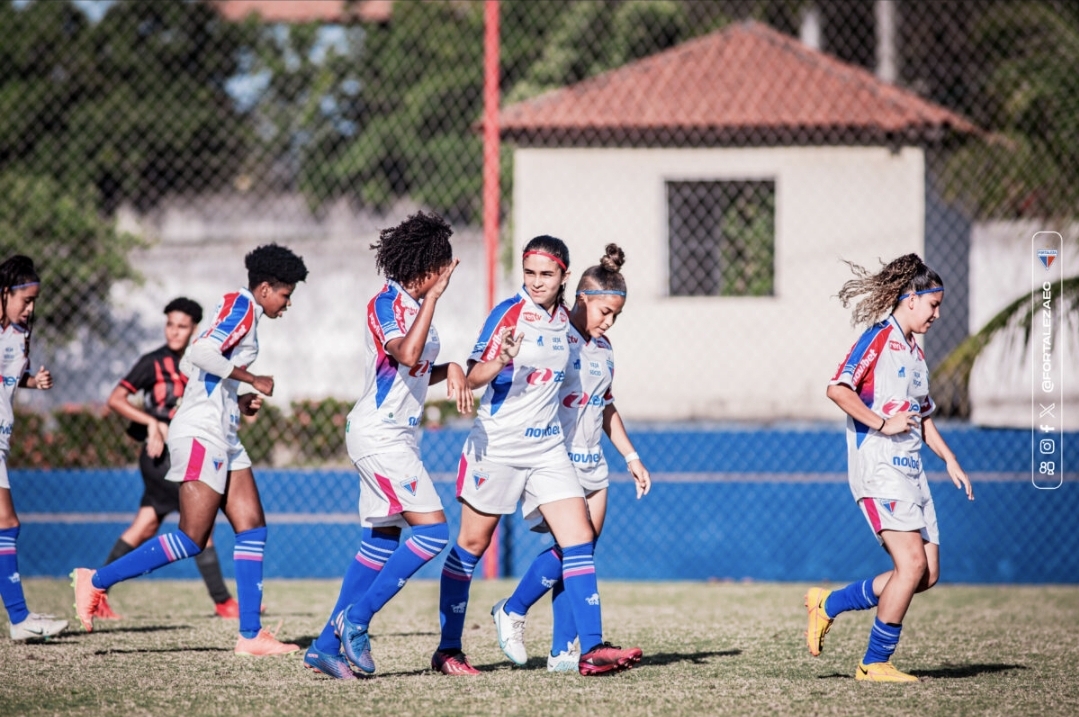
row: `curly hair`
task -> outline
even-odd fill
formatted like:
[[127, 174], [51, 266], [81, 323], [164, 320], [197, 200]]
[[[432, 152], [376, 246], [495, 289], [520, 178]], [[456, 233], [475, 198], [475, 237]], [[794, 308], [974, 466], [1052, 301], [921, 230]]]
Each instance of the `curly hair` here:
[[621, 272], [621, 268], [625, 261], [624, 251], [616, 244], [610, 243], [605, 246], [605, 255], [600, 258], [599, 263], [588, 268], [584, 271], [578, 283], [577, 288], [578, 293], [584, 290], [595, 289], [626, 294], [626, 284], [624, 276]]
[[[569, 249], [561, 239], [548, 235], [540, 235], [530, 240], [522, 252], [522, 259], [533, 251], [552, 256], [560, 267], [564, 277], [570, 265]], [[563, 282], [558, 292], [556, 299], [556, 304], [565, 305], [565, 286]]]
[[852, 325], [857, 326], [863, 324], [870, 325], [888, 316], [896, 307], [902, 294], [945, 286], [938, 274], [927, 266], [917, 254], [911, 253], [897, 258], [885, 265], [882, 260], [883, 269], [872, 275], [864, 267], [845, 260], [857, 278], [846, 281], [837, 296], [846, 309], [855, 297], [865, 296], [857, 302], [852, 313]]
[[190, 317], [193, 323], [197, 324], [201, 322], [203, 315], [202, 307], [196, 302], [186, 297], [178, 297], [169, 302], [166, 306], [163, 313], [166, 315], [175, 311], [183, 313]]
[[[0, 264], [0, 310], [5, 321], [7, 320], [7, 301], [12, 292], [17, 288], [29, 284], [40, 283], [40, 278], [35, 269], [32, 259], [23, 255], [14, 255]], [[29, 357], [29, 349], [34, 320], [34, 315], [31, 311], [27, 324], [24, 342], [24, 356]]]
[[293, 253], [290, 249], [273, 243], [257, 247], [245, 256], [245, 266], [248, 272], [249, 288], [253, 288], [264, 282], [273, 286], [294, 285], [306, 279], [308, 272], [302, 258]]
[[376, 267], [379, 272], [402, 285], [407, 285], [443, 268], [453, 260], [453, 254], [449, 239], [454, 231], [442, 217], [434, 213], [427, 214], [421, 211], [412, 215], [396, 226], [380, 231], [378, 242], [371, 244], [370, 248], [376, 251]]

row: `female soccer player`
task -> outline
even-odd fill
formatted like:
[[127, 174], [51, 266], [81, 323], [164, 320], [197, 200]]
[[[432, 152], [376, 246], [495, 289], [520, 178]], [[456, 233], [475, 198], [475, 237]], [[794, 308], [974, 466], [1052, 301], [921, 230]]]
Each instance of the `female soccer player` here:
[[936, 514], [920, 455], [923, 442], [944, 461], [951, 481], [973, 501], [971, 483], [930, 417], [935, 408], [929, 392], [929, 374], [923, 353], [913, 335], [926, 333], [939, 316], [944, 294], [943, 281], [914, 253], [893, 260], [873, 276], [862, 267], [850, 264], [857, 278], [846, 282], [838, 295], [845, 308], [853, 298], [864, 295], [853, 310], [852, 324], [871, 324], [855, 344], [828, 387], [827, 395], [847, 414], [848, 469], [852, 493], [877, 538], [894, 562], [894, 569], [831, 592], [815, 586], [804, 596], [808, 615], [807, 642], [811, 655], [819, 655], [833, 620], [842, 612], [877, 607], [877, 614], [864, 658], [854, 674], [857, 681], [916, 682], [919, 678], [899, 671], [890, 660], [898, 643], [903, 619], [914, 594], [930, 589], [939, 578], [939, 538]]
[[[597, 539], [601, 533], [607, 509], [608, 467], [600, 445], [601, 432], [605, 432], [622, 455], [636, 483], [638, 500], [650, 490], [650, 476], [634, 448], [615, 405], [611, 388], [614, 370], [613, 350], [605, 334], [613, 326], [626, 301], [626, 282], [620, 270], [625, 260], [624, 253], [616, 244], [608, 244], [599, 264], [587, 268], [578, 283], [568, 329], [569, 363], [560, 389], [558, 414], [566, 449], [587, 499], [588, 510]], [[553, 672], [572, 671], [578, 668], [579, 650], [573, 646], [577, 636], [572, 613], [561, 580], [561, 552], [557, 545], [541, 552], [529, 568], [511, 597], [496, 604], [492, 611], [500, 646], [509, 659], [520, 666], [527, 662], [524, 634], [526, 612], [549, 590], [553, 590], [552, 599], [554, 614], [553, 646], [548, 659], [548, 670]]]
[[[307, 668], [340, 679], [355, 679], [350, 664], [366, 675], [375, 672], [368, 631], [373, 616], [402, 589], [409, 578], [442, 551], [449, 539], [443, 506], [420, 457], [419, 430], [429, 384], [447, 380], [447, 394], [462, 414], [471, 413], [473, 398], [462, 368], [456, 363], [435, 364], [441, 345], [432, 322], [438, 300], [442, 296], [457, 265], [449, 240], [453, 230], [440, 216], [419, 212], [395, 227], [382, 231], [376, 245], [376, 267], [387, 277], [386, 285], [368, 302], [365, 337], [365, 390], [346, 421], [346, 446], [361, 479], [359, 508], [363, 533], [360, 549], [346, 572], [335, 608], [318, 639], [308, 648], [303, 662]], [[401, 527], [411, 527], [412, 536], [399, 548]]]
[[32, 330], [35, 304], [40, 292], [40, 279], [30, 258], [16, 254], [0, 264], [0, 376], [2, 383], [0, 390], [0, 594], [9, 618], [11, 639], [19, 641], [52, 637], [62, 632], [69, 624], [50, 615], [32, 613], [27, 608], [18, 569], [16, 547], [20, 526], [12, 498], [7, 466], [14, 417], [13, 400], [15, 391], [18, 386], [47, 390], [52, 387], [52, 376], [43, 366], [34, 374], [29, 373], [29, 347]]
[[236, 654], [260, 656], [275, 655], [299, 650], [298, 645], [282, 643], [261, 626], [262, 561], [267, 532], [263, 509], [247, 452], [237, 436], [241, 415], [255, 415], [263, 399], [256, 393], [237, 394], [240, 383], [248, 383], [259, 393], [272, 397], [274, 377], [253, 374], [248, 369], [258, 356], [257, 324], [260, 317], [277, 318], [287, 310], [296, 284], [308, 275], [302, 259], [286, 248], [273, 244], [258, 247], [245, 257], [249, 286], [226, 294], [218, 306], [212, 326], [191, 345], [185, 357], [185, 372], [190, 376], [183, 401], [169, 429], [168, 446], [172, 464], [166, 479], [180, 482], [180, 529], [147, 542], [119, 560], [96, 570], [77, 568], [72, 574], [77, 614], [87, 632], [92, 631], [94, 613], [104, 591], [114, 584], [151, 571], [179, 559], [196, 556], [206, 545], [219, 509], [223, 510], [236, 534], [234, 557], [240, 613]]
[[[180, 362], [203, 315], [202, 307], [191, 299], [180, 297], [169, 302], [165, 309], [165, 344], [140, 358], [110, 394], [107, 403], [112, 410], [129, 421], [128, 435], [142, 443], [139, 455], [139, 465], [144, 487], [139, 509], [131, 524], [116, 541], [105, 562], [109, 564], [156, 535], [165, 516], [179, 510], [179, 483], [164, 479], [171, 467], [166, 443], [169, 424], [177, 410], [188, 378], [180, 369]], [[239, 605], [229, 592], [222, 575], [219, 561], [211, 536], [204, 550], [194, 558], [215, 606], [216, 615], [226, 618], [239, 618]], [[109, 606], [107, 595], [103, 595], [95, 612], [96, 619], [120, 619]], [[143, 395], [143, 407], [132, 405], [128, 397], [141, 391]]]
[[593, 558], [594, 530], [587, 513], [583, 491], [567, 455], [558, 418], [558, 394], [569, 360], [569, 317], [563, 303], [570, 253], [561, 239], [542, 235], [530, 241], [523, 252], [524, 285], [518, 294], [498, 304], [488, 317], [468, 362], [468, 378], [471, 388], [486, 387], [477, 415], [465, 444], [458, 470], [457, 496], [462, 505], [461, 528], [445, 564], [441, 579], [440, 609], [442, 625], [441, 643], [432, 658], [432, 669], [451, 675], [478, 674], [462, 651], [461, 639], [473, 569], [488, 546], [502, 514], [512, 514], [520, 500], [526, 520], [541, 515], [562, 549], [562, 578], [584, 653], [577, 664], [581, 675], [594, 675], [626, 669], [641, 659], [639, 648], [622, 649], [602, 641], [602, 619]]

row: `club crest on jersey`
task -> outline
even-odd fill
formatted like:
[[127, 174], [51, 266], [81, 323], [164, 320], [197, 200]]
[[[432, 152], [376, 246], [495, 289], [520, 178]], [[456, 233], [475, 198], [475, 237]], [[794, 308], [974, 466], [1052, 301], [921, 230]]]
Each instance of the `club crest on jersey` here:
[[481, 472], [475, 472], [473, 475], [474, 483], [477, 490], [485, 483], [489, 480], [489, 474]]
[[894, 514], [895, 507], [898, 501], [893, 501], [879, 500], [881, 505], [889, 514]]
[[411, 477], [400, 483], [399, 485], [407, 491], [414, 497], [417, 493], [418, 480], [417, 477]]

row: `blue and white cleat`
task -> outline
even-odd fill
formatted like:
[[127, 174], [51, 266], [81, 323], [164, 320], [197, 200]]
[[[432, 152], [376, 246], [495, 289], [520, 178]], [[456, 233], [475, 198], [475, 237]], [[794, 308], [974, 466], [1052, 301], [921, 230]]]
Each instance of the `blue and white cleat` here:
[[525, 616], [506, 612], [505, 607], [507, 600], [503, 599], [496, 603], [491, 610], [492, 617], [495, 625], [499, 646], [508, 659], [518, 666], [524, 666], [527, 662], [527, 652], [524, 642]]
[[577, 672], [579, 667], [580, 651], [573, 645], [570, 650], [561, 652], [556, 655], [549, 654], [547, 660], [547, 668], [548, 672]]
[[305, 668], [309, 669], [316, 673], [324, 674], [336, 679], [347, 680], [357, 679], [347, 659], [339, 653], [335, 654], [321, 651], [313, 643], [306, 651], [303, 662]]
[[338, 613], [334, 620], [335, 632], [342, 642], [342, 646], [345, 656], [350, 663], [358, 669], [367, 674], [373, 674], [376, 668], [371, 651], [367, 627], [355, 625], [348, 620], [347, 615], [351, 605]]

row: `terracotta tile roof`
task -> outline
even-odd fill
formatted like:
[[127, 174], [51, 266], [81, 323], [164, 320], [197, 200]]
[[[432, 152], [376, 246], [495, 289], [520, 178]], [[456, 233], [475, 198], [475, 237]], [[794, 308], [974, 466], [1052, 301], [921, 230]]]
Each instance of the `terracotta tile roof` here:
[[388, 22], [392, 13], [392, 0], [361, 0], [351, 8], [347, 8], [344, 0], [214, 0], [214, 5], [225, 18], [232, 21], [243, 21], [249, 14], [258, 14], [265, 22], [340, 22], [350, 19], [354, 19], [367, 22]]
[[949, 132], [977, 134], [979, 130], [964, 118], [909, 91], [882, 82], [870, 72], [842, 62], [759, 23], [751, 21], [734, 25], [589, 79], [504, 108], [501, 113], [501, 136], [522, 144], [639, 144], [668, 146], [714, 144], [813, 144], [912, 143], [937, 140]]

